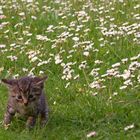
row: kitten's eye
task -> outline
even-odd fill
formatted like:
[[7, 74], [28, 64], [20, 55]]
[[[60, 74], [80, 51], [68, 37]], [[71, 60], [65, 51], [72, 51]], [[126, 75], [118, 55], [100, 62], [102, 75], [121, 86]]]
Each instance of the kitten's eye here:
[[18, 100], [22, 100], [22, 96], [20, 95], [18, 95], [17, 98]]
[[38, 92], [40, 90], [37, 88], [33, 88], [32, 91], [34, 92]]
[[30, 99], [33, 98], [33, 95], [29, 95], [28, 99], [29, 97]]

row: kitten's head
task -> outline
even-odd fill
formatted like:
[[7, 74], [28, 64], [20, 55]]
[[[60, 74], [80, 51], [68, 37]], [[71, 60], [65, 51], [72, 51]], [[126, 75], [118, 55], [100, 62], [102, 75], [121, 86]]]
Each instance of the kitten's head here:
[[43, 88], [44, 82], [47, 78], [48, 77], [42, 77], [44, 78], [38, 77], [22, 77], [24, 78], [16, 79], [2, 79], [2, 83], [3, 82], [8, 85], [10, 93], [11, 96], [17, 100], [17, 102], [26, 106], [32, 102], [38, 100], [42, 92]]

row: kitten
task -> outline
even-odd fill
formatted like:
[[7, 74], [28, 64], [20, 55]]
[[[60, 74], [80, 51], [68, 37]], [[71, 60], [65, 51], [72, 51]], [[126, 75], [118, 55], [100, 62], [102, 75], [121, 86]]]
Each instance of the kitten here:
[[27, 117], [27, 121], [26, 125], [28, 128], [32, 128], [34, 126], [38, 115], [40, 115], [40, 122], [41, 126], [44, 126], [46, 123], [48, 119], [48, 107], [47, 103], [45, 99], [45, 95], [43, 91], [44, 81], [48, 78], [46, 77], [41, 78], [39, 77], [30, 77], [26, 76], [28, 77], [23, 77], [19, 79], [2, 79], [2, 83], [3, 81], [9, 88], [9, 97], [8, 101], [7, 108], [4, 118], [4, 126], [8, 126], [10, 123], [12, 119], [12, 117], [16, 114], [14, 113], [18, 113], [22, 116]]

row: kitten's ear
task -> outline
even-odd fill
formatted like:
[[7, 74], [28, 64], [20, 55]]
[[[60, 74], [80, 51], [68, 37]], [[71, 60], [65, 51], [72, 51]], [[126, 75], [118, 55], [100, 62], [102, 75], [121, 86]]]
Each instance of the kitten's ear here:
[[6, 85], [11, 86], [15, 85], [16, 81], [15, 79], [2, 79], [1, 81], [6, 84]]
[[41, 78], [39, 77], [35, 77], [34, 79], [35, 85], [40, 86], [38, 85], [42, 85], [48, 77], [46, 76], [45, 76]]

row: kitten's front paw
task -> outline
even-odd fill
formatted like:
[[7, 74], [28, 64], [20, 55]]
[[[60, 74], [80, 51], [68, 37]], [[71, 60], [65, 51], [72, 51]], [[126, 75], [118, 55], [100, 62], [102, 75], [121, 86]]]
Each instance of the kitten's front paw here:
[[36, 121], [34, 117], [28, 117], [28, 119], [26, 123], [26, 128], [30, 129], [34, 127]]
[[7, 130], [9, 128], [10, 124], [4, 124], [4, 129]]
[[35, 125], [31, 125], [26, 123], [26, 129], [31, 130], [34, 126]]
[[41, 120], [40, 125], [41, 127], [45, 127], [47, 123], [47, 120]]

